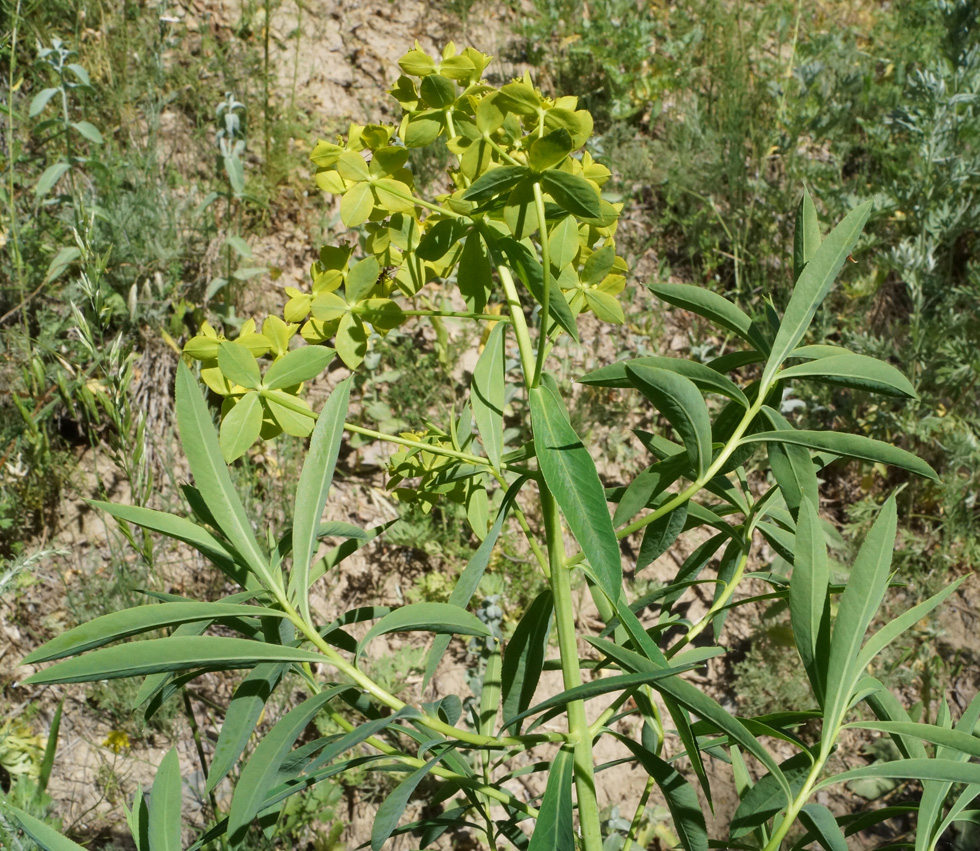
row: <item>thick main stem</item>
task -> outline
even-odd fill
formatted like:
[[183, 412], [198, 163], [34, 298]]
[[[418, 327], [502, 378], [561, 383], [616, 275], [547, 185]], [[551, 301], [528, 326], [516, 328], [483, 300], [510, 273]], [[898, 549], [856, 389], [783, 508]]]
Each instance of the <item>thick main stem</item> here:
[[[547, 486], [541, 483], [541, 502], [547, 537], [548, 553], [564, 688], [568, 690], [582, 684], [573, 605], [571, 597], [570, 570], [566, 563], [560, 514], [556, 501]], [[585, 712], [584, 701], [578, 700], [567, 704], [567, 714], [569, 734], [574, 745], [574, 764], [575, 784], [584, 851], [602, 851], [602, 841], [595, 783], [592, 738]]]

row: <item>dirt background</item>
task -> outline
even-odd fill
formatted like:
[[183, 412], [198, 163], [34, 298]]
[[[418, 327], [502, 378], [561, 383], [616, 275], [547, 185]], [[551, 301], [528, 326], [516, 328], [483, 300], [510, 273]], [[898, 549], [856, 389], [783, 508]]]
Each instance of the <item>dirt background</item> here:
[[[501, 5], [474, 6], [465, 24], [438, 8], [414, 0], [304, 3], [301, 11], [285, 1], [272, 19], [273, 62], [279, 87], [320, 120], [327, 139], [351, 122], [395, 118], [385, 91], [397, 76], [396, 60], [416, 41], [433, 56], [450, 38], [505, 59], [495, 67], [505, 77], [524, 70], [509, 58], [513, 13]], [[171, 742], [150, 727], [117, 753], [105, 744], [116, 726], [100, 714], [87, 686], [41, 688], [16, 685], [7, 691], [15, 708], [41, 707], [38, 726], [50, 722], [59, 698], [66, 703], [56, 764], [49, 791], [66, 826], [99, 847], [109, 841], [129, 847], [121, 812], [139, 786], [148, 787]], [[119, 560], [122, 543], [117, 531], [84, 503], [106, 483], [113, 499], [124, 503], [131, 495], [108, 461], [87, 450], [79, 462], [83, 475], [51, 538], [41, 543], [56, 551], [57, 566], [41, 572], [42, 581], [12, 607], [0, 607], [0, 677], [11, 682], [28, 674], [18, 661], [38, 643], [72, 623], [66, 602], [81, 584], [105, 579], [105, 565]], [[337, 220], [338, 203], [315, 192], [311, 180], [309, 198], [287, 197], [274, 209], [268, 233], [250, 240], [256, 259], [283, 272], [275, 284], [256, 294], [249, 308], [257, 314], [280, 310], [284, 286], [302, 286], [316, 245], [309, 218], [296, 208], [316, 204], [324, 221]], [[439, 561], [416, 551], [405, 554], [378, 544], [345, 561], [342, 574], [321, 585], [317, 609], [330, 614], [368, 603], [398, 605], [415, 576], [440, 568]], [[172, 386], [176, 357], [163, 345], [151, 342], [138, 367], [136, 396], [154, 424], [151, 440], [157, 476], [171, 484], [189, 477], [174, 447], [169, 399], [159, 388]], [[328, 517], [369, 527], [398, 517], [398, 509], [385, 490], [381, 467], [385, 451], [373, 449], [351, 454], [330, 503]], [[978, 689], [974, 650], [980, 594], [972, 579], [944, 613], [942, 650], [970, 658], [950, 697], [961, 710]], [[210, 568], [187, 548], [163, 544], [156, 554], [167, 590], [205, 599], [221, 594]], [[241, 14], [237, 1], [189, 0], [170, 9], [191, 41], [205, 31], [230, 36]], [[194, 682], [194, 712], [207, 750], [216, 738], [220, 720], [208, 705], [226, 706], [237, 678], [212, 673]], [[568, 362], [569, 372], [613, 360], [634, 348], [631, 328], [603, 334], [585, 324], [583, 349]], [[631, 816], [645, 782], [644, 773], [618, 765], [598, 775], [599, 802]], [[190, 735], [178, 736], [188, 822], [204, 823], [203, 776]], [[350, 788], [343, 813], [348, 823], [340, 841], [353, 848], [368, 839], [377, 801]], [[469, 660], [458, 642], [435, 678], [436, 692], [466, 694]], [[761, 607], [749, 607], [728, 622], [726, 643], [745, 653], [761, 617]], [[716, 822], [726, 824], [737, 801], [726, 766], [712, 775]], [[729, 663], [714, 661], [696, 680], [731, 707]], [[698, 542], [687, 539], [646, 571], [650, 580], [667, 579]], [[624, 245], [642, 245], [645, 210], [634, 209], [625, 213], [621, 226]], [[663, 336], [670, 351], [683, 354], [691, 344], [685, 318], [679, 314]], [[180, 158], [185, 131], [180, 114], [164, 115], [172, 157]], [[639, 281], [649, 277], [658, 265], [651, 248], [627, 257]], [[635, 470], [606, 459], [599, 469], [605, 481], [622, 481]], [[273, 448], [255, 460], [269, 478], [280, 475], [281, 463]], [[606, 736], [597, 750], [598, 762], [617, 759], [625, 753]], [[598, 622], [584, 589], [579, 588], [583, 631]], [[537, 698], [561, 691], [559, 673], [545, 674]], [[525, 798], [541, 792], [540, 782], [509, 783], [512, 792]], [[373, 642], [375, 658], [399, 651], [401, 639]], [[343, 374], [335, 372], [313, 390], [314, 399], [323, 397]], [[848, 798], [826, 794], [817, 800], [836, 808], [852, 804]], [[704, 599], [694, 598], [688, 615], [695, 618], [707, 607]], [[865, 763], [856, 748], [848, 748], [850, 766]], [[394, 849], [411, 848], [411, 839], [402, 836], [391, 843]], [[448, 835], [447, 842], [466, 848], [467, 837]], [[219, 802], [227, 804], [228, 786], [218, 789]], [[636, 733], [633, 721], [624, 721], [622, 732]], [[468, 363], [460, 363], [457, 378], [464, 380]], [[419, 699], [419, 677], [408, 682]], [[157, 508], [175, 508], [159, 498]], [[298, 24], [299, 38], [289, 37]]]

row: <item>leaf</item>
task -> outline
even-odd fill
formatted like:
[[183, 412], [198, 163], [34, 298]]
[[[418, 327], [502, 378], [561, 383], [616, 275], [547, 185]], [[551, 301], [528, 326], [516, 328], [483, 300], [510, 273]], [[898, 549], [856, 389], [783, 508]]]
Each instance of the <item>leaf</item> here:
[[565, 417], [557, 398], [546, 388], [539, 386], [528, 391], [536, 453], [542, 474], [564, 515], [571, 531], [593, 569], [601, 588], [611, 600], [617, 600], [621, 594], [622, 570], [618, 541], [611, 521], [602, 486], [593, 460]]
[[685, 284], [665, 284], [660, 283], [649, 285], [649, 289], [661, 300], [704, 317], [737, 334], [759, 352], [768, 353], [770, 346], [750, 317], [734, 304], [718, 294], [701, 287]]
[[740, 444], [775, 441], [792, 444], [823, 452], [891, 465], [937, 482], [941, 481], [935, 471], [926, 463], [911, 453], [887, 443], [859, 435], [834, 432], [812, 431], [794, 429], [793, 431], [771, 431], [748, 434], [741, 438]]
[[250, 391], [241, 398], [223, 418], [219, 432], [219, 444], [225, 463], [230, 464], [245, 454], [260, 436], [264, 417], [261, 397], [258, 392]]
[[4, 813], [9, 814], [27, 835], [45, 851], [87, 851], [84, 847], [66, 838], [48, 824], [36, 818], [28, 813], [5, 801], [4, 808]]
[[289, 711], [264, 735], [243, 769], [236, 785], [229, 812], [228, 835], [234, 847], [240, 845], [245, 838], [248, 826], [260, 811], [268, 789], [273, 786], [280, 768], [290, 749], [309, 724], [325, 705], [348, 686], [336, 686], [307, 699]]
[[370, 184], [366, 182], [353, 184], [342, 196], [340, 209], [342, 222], [348, 228], [356, 227], [368, 221], [375, 207], [375, 198]]
[[847, 771], [825, 779], [813, 787], [815, 793], [831, 785], [867, 778], [876, 778], [919, 781], [937, 780], [953, 783], [980, 784], [980, 764], [959, 762], [954, 760], [929, 758], [914, 758], [880, 762]]
[[[784, 444], [772, 442], [767, 445], [771, 469], [787, 507], [794, 519], [798, 516], [801, 502], [804, 496], [816, 507], [819, 503], [819, 485], [814, 465], [809, 452], [806, 448], [788, 443]], [[764, 405], [762, 411], [777, 431], [793, 432], [793, 426], [778, 412]]]
[[801, 810], [799, 816], [800, 821], [826, 851], [848, 851], [846, 839], [832, 812], [826, 806], [815, 803], [807, 803]]
[[575, 851], [575, 835], [573, 821], [572, 785], [574, 773], [574, 764], [572, 752], [562, 748], [558, 753], [549, 771], [548, 780], [536, 823], [528, 847], [528, 851]]
[[[525, 481], [522, 476], [513, 482], [504, 496], [493, 525], [463, 570], [449, 597], [448, 603], [465, 610], [479, 586], [502, 529], [504, 521]], [[451, 636], [444, 634], [436, 636], [428, 653], [423, 678], [423, 689], [427, 686], [448, 648]]]
[[633, 386], [627, 374], [627, 366], [649, 366], [674, 372], [692, 381], [699, 390], [720, 394], [736, 401], [747, 409], [751, 405], [743, 391], [725, 375], [705, 364], [680, 358], [649, 356], [616, 363], [596, 370], [578, 379], [578, 383], [600, 387], [629, 388]]
[[529, 174], [529, 170], [522, 166], [501, 166], [488, 171], [474, 182], [463, 194], [462, 199], [479, 203], [489, 200], [503, 193], [508, 192]]
[[261, 384], [261, 377], [255, 357], [248, 348], [240, 343], [225, 341], [218, 344], [218, 365], [223, 375], [235, 383], [249, 389], [258, 389]]
[[457, 285], [466, 302], [468, 310], [478, 314], [485, 310], [493, 285], [490, 257], [486, 244], [476, 230], [472, 230], [465, 240], [457, 269]]
[[68, 630], [33, 651], [23, 659], [22, 664], [36, 664], [83, 653], [121, 639], [144, 632], [194, 621], [234, 617], [285, 617], [283, 612], [250, 605], [189, 601], [143, 605], [110, 613]]
[[427, 106], [434, 109], [443, 109], [452, 105], [456, 99], [456, 87], [450, 80], [438, 74], [429, 74], [422, 79], [419, 89], [420, 95]]
[[253, 667], [256, 663], [272, 661], [293, 662], [322, 662], [323, 658], [320, 654], [304, 650], [267, 644], [249, 639], [209, 636], [172, 637], [146, 640], [138, 643], [139, 652], [135, 654], [133, 645], [126, 644], [100, 649], [82, 656], [60, 662], [27, 678], [24, 682], [41, 684], [81, 682], [146, 675], [169, 671], [181, 671], [198, 667], [210, 671]]
[[551, 231], [549, 237], [549, 245], [550, 261], [556, 268], [560, 269], [572, 263], [578, 253], [580, 247], [579, 240], [578, 224], [574, 216], [565, 216]]
[[335, 350], [321, 346], [311, 346], [307, 345], [288, 352], [272, 364], [263, 378], [262, 386], [267, 389], [281, 389], [294, 386], [313, 379], [321, 374], [334, 357]]
[[947, 752], [952, 751], [972, 757], [980, 757], [980, 736], [962, 730], [945, 728], [937, 725], [907, 721], [860, 721], [846, 724], [845, 728], [865, 729], [888, 733], [893, 736], [903, 736], [914, 737], [940, 746]]
[[436, 222], [428, 230], [416, 249], [416, 254], [424, 260], [433, 262], [438, 261], [451, 251], [466, 235], [468, 230], [465, 224], [459, 218], [447, 218]]
[[74, 262], [81, 256], [81, 250], [76, 246], [72, 247], [62, 247], [58, 252], [49, 265], [44, 278], [45, 285], [55, 280]]
[[81, 134], [87, 140], [95, 144], [103, 144], [104, 140], [100, 131], [94, 125], [87, 121], [80, 121], [78, 122], [72, 122], [71, 126]]
[[528, 161], [531, 168], [537, 172], [543, 172], [558, 165], [566, 158], [573, 148], [572, 137], [565, 128], [559, 128], [537, 139], [531, 143], [528, 155]]
[[228, 705], [211, 760], [207, 780], [207, 791], [211, 792], [235, 765], [245, 748], [265, 707], [267, 700], [275, 690], [289, 666], [282, 663], [262, 663], [251, 670], [238, 686]]
[[[751, 787], [742, 799], [732, 818], [730, 833], [731, 839], [736, 839], [749, 833], [765, 824], [769, 819], [781, 811], [788, 803], [783, 789], [772, 774], [767, 774]], [[780, 767], [794, 795], [799, 793], [811, 769], [813, 759], [808, 752], [795, 755], [782, 763]]]
[[[504, 253], [507, 259], [507, 263], [511, 266], [539, 304], [543, 304], [544, 296], [543, 268], [531, 252], [523, 244], [512, 238], [494, 240], [496, 247]], [[549, 300], [549, 311], [552, 319], [567, 332], [574, 340], [579, 341], [578, 332], [575, 319], [566, 300], [554, 282]]]
[[492, 636], [490, 629], [474, 615], [459, 607], [448, 603], [429, 602], [401, 606], [379, 620], [359, 643], [357, 655], [361, 654], [365, 646], [375, 637], [393, 632], [414, 631], [468, 635]]
[[630, 364], [626, 366], [627, 375], [635, 387], [652, 402], [678, 433], [699, 477], [703, 474], [711, 462], [712, 452], [711, 422], [705, 402], [697, 388], [690, 380], [676, 373], [654, 367]]
[[432, 769], [446, 754], [444, 753], [430, 760], [410, 774], [386, 797], [377, 811], [372, 829], [371, 844], [372, 851], [379, 851], [395, 829], [399, 820], [416, 788]]
[[[35, 801], [42, 800], [49, 783], [54, 763], [62, 718], [64, 699], [63, 697], [58, 704], [49, 727], [47, 739], [38, 773], [37, 788], [35, 794]], [[20, 663], [24, 664], [26, 660]]]
[[794, 234], [794, 281], [798, 280], [804, 268], [813, 257], [822, 240], [816, 209], [808, 191], [805, 187], [797, 210]]
[[148, 835], [150, 851], [182, 851], [181, 827], [182, 779], [177, 749], [172, 747], [165, 756], [157, 770], [150, 795], [148, 806]]
[[506, 354], [505, 349], [506, 323], [499, 322], [494, 324], [473, 372], [470, 397], [474, 418], [488, 458], [495, 468], [500, 469], [503, 450], [503, 410], [505, 402], [505, 374]]
[[638, 760], [648, 775], [654, 779], [663, 794], [672, 817], [675, 829], [684, 851], [708, 851], [708, 835], [704, 817], [695, 791], [671, 765], [643, 746], [623, 735], [615, 734], [617, 738], [625, 744]]
[[295, 512], [292, 532], [293, 560], [288, 589], [288, 598], [298, 602], [300, 613], [306, 622], [311, 623], [309, 596], [311, 559], [315, 550], [318, 530], [332, 481], [343, 435], [353, 377], [349, 377], [338, 385], [331, 393], [319, 416], [311, 439], [309, 451], [300, 474], [295, 501]]
[[824, 709], [824, 730], [826, 735], [832, 735], [851, 701], [851, 690], [861, 672], [857, 667], [862, 642], [873, 617], [879, 609], [888, 581], [896, 533], [897, 515], [895, 496], [886, 501], [861, 547], [852, 567], [847, 585], [841, 597], [831, 637], [827, 673], [827, 691]]
[[345, 296], [350, 305], [369, 297], [377, 284], [381, 269], [379, 262], [375, 257], [368, 256], [359, 261], [350, 268], [345, 285]]
[[789, 604], [794, 640], [819, 706], [823, 706], [826, 687], [827, 665], [830, 642], [830, 618], [829, 573], [824, 532], [815, 505], [807, 498], [803, 498], [797, 526], [794, 566], [790, 579]]
[[599, 218], [602, 213], [599, 203], [599, 196], [594, 186], [583, 177], [566, 172], [554, 170], [549, 170], [540, 175], [540, 182], [545, 191], [550, 195], [560, 207], [576, 216], [594, 219]]
[[[529, 707], [539, 682], [545, 661], [554, 614], [553, 595], [549, 588], [539, 594], [523, 614], [511, 638], [505, 646], [501, 674], [503, 715], [504, 723], [509, 724], [511, 718], [523, 712]], [[519, 723], [513, 732], [520, 734]]]
[[645, 528], [636, 564], [636, 571], [641, 570], [665, 553], [673, 544], [683, 530], [688, 514], [688, 504], [684, 503], [651, 523]]
[[872, 208], [872, 202], [868, 201], [849, 213], [820, 244], [798, 278], [775, 339], [761, 379], [762, 386], [768, 388], [783, 362], [803, 337], [817, 309], [825, 298], [845, 261], [859, 238]]
[[335, 344], [337, 352], [348, 368], [353, 371], [360, 365], [367, 351], [367, 345], [368, 333], [360, 319], [352, 313], [348, 312], [341, 318], [335, 338]]
[[52, 97], [60, 91], [59, 88], [53, 87], [43, 89], [33, 98], [29, 107], [29, 117], [32, 118], [38, 115], [45, 107]]
[[896, 368], [875, 358], [849, 353], [823, 357], [783, 369], [777, 374], [780, 381], [798, 378], [811, 378], [820, 382], [873, 392], [885, 395], [909, 398], [918, 398], [914, 388], [905, 376]]
[[268, 567], [266, 556], [260, 551], [242, 505], [232, 484], [228, 470], [223, 462], [218, 441], [207, 406], [197, 387], [189, 369], [181, 361], [176, 382], [176, 406], [178, 426], [182, 444], [200, 494], [214, 518], [217, 525], [259, 580], [268, 589], [275, 587], [276, 583]]
[[38, 199], [42, 198], [49, 193], [61, 178], [71, 167], [70, 163], [65, 161], [58, 161], [49, 166], [41, 175], [34, 189], [35, 195]]

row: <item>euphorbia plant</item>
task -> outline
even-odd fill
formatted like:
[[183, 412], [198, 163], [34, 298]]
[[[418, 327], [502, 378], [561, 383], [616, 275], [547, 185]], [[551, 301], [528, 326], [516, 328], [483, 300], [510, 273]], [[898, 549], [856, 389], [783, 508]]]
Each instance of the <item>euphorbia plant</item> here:
[[[360, 765], [392, 772], [398, 781], [377, 812], [370, 844], [378, 851], [393, 834], [412, 830], [424, 846], [459, 826], [479, 831], [490, 847], [602, 849], [594, 743], [609, 736], [650, 776], [630, 835], [654, 786], [670, 810], [679, 848], [782, 848], [796, 822], [794, 847], [846, 848], [845, 834], [896, 814], [894, 810], [836, 816], [811, 798], [828, 785], [869, 775], [922, 781], [918, 835], [917, 848], [930, 849], [980, 790], [977, 699], [953, 728], [945, 703], [935, 723], [914, 723], [890, 691], [866, 672], [877, 653], [956, 590], [956, 583], [873, 632], [873, 621], [889, 584], [897, 515], [895, 498], [886, 500], [842, 587], [831, 574], [819, 513], [819, 469], [841, 457], [864, 459], [935, 478], [927, 464], [899, 448], [852, 434], [798, 430], [777, 411], [782, 392], [795, 381], [822, 381], [901, 398], [915, 391], [894, 367], [834, 346], [804, 342], [808, 326], [861, 233], [870, 205], [859, 206], [824, 238], [806, 193], [797, 212], [792, 294], [783, 313], [760, 325], [723, 296], [690, 285], [653, 285], [661, 302], [695, 312], [732, 334], [739, 346], [708, 364], [657, 355], [614, 363], [578, 378], [581, 384], [634, 391], [663, 418], [659, 433], [637, 432], [652, 461], [627, 487], [604, 488], [588, 446], [571, 425], [562, 393], [550, 370], [561, 337], [577, 341], [579, 316], [590, 311], [602, 322], [622, 322], [625, 264], [614, 248], [618, 208], [600, 195], [609, 173], [584, 150], [593, 122], [572, 97], [548, 99], [525, 77], [497, 88], [482, 81], [489, 57], [450, 45], [436, 61], [416, 47], [399, 61], [403, 73], [392, 91], [405, 113], [400, 125], [352, 126], [345, 140], [316, 145], [317, 184], [340, 198], [343, 223], [361, 231], [355, 247], [326, 246], [311, 270], [311, 291], [290, 290], [284, 313], [228, 341], [209, 328], [186, 345], [206, 384], [224, 398], [220, 435], [190, 367], [180, 366], [175, 397], [180, 436], [194, 479], [187, 517], [108, 503], [99, 507], [122, 520], [183, 541], [202, 552], [238, 590], [213, 603], [154, 593], [157, 602], [104, 616], [59, 636], [27, 657], [26, 664], [61, 660], [29, 677], [28, 683], [59, 683], [144, 676], [137, 704], [154, 709], [203, 671], [247, 670], [229, 706], [208, 769], [208, 791], [240, 765], [230, 807], [191, 848], [216, 840], [243, 847], [254, 824], [269, 825], [287, 797]], [[384, 531], [322, 520], [344, 431], [392, 443], [391, 482], [405, 497], [462, 502], [480, 543], [446, 602], [320, 612], [311, 594], [344, 558]], [[302, 385], [319, 375], [336, 354], [353, 371], [392, 328], [430, 316], [455, 316], [486, 326], [467, 401], [442, 428], [388, 435], [346, 422], [352, 380], [341, 381], [318, 413], [301, 396]], [[747, 719], [728, 711], [684, 675], [723, 652], [725, 617], [738, 605], [787, 600], [796, 651], [812, 687], [812, 703]], [[379, 685], [364, 650], [380, 634], [409, 631], [434, 633], [425, 670], [426, 692], [454, 634], [492, 638], [477, 710], [463, 717], [461, 695], [444, 694], [417, 705]], [[225, 465], [281, 431], [310, 438], [290, 530], [256, 536]], [[527, 607], [505, 647], [468, 608], [503, 531], [515, 524], [549, 586]], [[180, 770], [173, 751], [160, 767], [148, 801], [138, 795], [129, 820], [140, 851], [181, 847]], [[643, 532], [633, 575], [694, 529], [709, 533], [668, 584], [639, 598], [624, 578], [619, 540]], [[903, 758], [833, 775], [828, 760], [848, 726], [892, 735]], [[730, 765], [742, 801], [728, 829], [709, 840], [701, 802], [712, 806], [705, 754]], [[409, 148], [444, 144], [456, 159], [445, 193], [423, 198], [406, 166]], [[309, 695], [275, 723], [243, 758], [268, 696], [288, 685]], [[433, 777], [443, 813], [404, 825], [405, 806], [424, 778]], [[585, 581], [604, 626], [595, 634], [577, 634], [572, 584]], [[761, 537], [793, 564], [789, 575], [753, 570], [753, 546]], [[554, 631], [562, 693], [534, 701]], [[418, 307], [432, 281], [458, 289], [462, 311]], [[530, 772], [547, 773], [540, 800], [526, 801], [509, 791], [508, 779]], [[503, 419], [509, 384], [516, 385], [512, 414], [534, 437], [521, 445], [507, 445]], [[686, 595], [699, 583], [713, 589], [713, 603], [696, 621], [682, 615]], [[24, 829], [51, 850], [78, 847], [16, 810]], [[330, 716], [343, 732], [294, 745], [312, 719]], [[168, 637], [118, 644], [125, 638], [164, 628]], [[371, 624], [358, 641], [347, 627]], [[209, 634], [216, 623], [240, 637]], [[322, 540], [344, 539], [322, 552]]]

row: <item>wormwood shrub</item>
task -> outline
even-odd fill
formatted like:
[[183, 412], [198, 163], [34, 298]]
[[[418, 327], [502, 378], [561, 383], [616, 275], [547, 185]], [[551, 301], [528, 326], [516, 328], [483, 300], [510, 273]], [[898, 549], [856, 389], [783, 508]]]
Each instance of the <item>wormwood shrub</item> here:
[[[872, 624], [889, 585], [898, 511], [894, 495], [884, 503], [842, 586], [832, 580], [820, 518], [818, 470], [840, 458], [859, 458], [934, 478], [925, 462], [889, 444], [847, 433], [798, 430], [777, 412], [783, 390], [798, 381], [821, 381], [903, 398], [914, 391], [894, 367], [834, 346], [804, 342], [809, 324], [862, 231], [870, 207], [857, 207], [824, 238], [807, 194], [797, 209], [793, 292], [783, 312], [761, 326], [720, 295], [682, 284], [653, 287], [661, 301], [699, 314], [737, 337], [738, 347], [707, 364], [656, 355], [611, 364], [578, 379], [592, 386], [632, 392], [659, 412], [662, 431], [638, 435], [652, 456], [650, 465], [625, 487], [605, 488], [549, 368], [559, 338], [579, 339], [578, 317], [589, 310], [605, 323], [625, 321], [619, 295], [627, 268], [614, 247], [618, 209], [600, 196], [608, 172], [584, 150], [593, 122], [574, 97], [546, 99], [526, 77], [496, 88], [481, 81], [490, 57], [450, 46], [435, 60], [415, 48], [404, 56], [393, 94], [404, 109], [400, 126], [352, 126], [345, 141], [318, 144], [312, 155], [320, 188], [340, 196], [344, 225], [363, 228], [357, 247], [326, 246], [313, 266], [311, 291], [292, 290], [283, 316], [244, 326], [234, 341], [207, 327], [185, 347], [208, 387], [224, 398], [219, 431], [190, 367], [180, 366], [175, 399], [182, 443], [194, 479], [186, 516], [101, 502], [109, 515], [197, 547], [239, 590], [213, 602], [154, 593], [156, 602], [107, 615], [54, 638], [24, 659], [27, 664], [54, 662], [26, 679], [33, 685], [144, 677], [137, 703], [156, 707], [205, 670], [245, 670], [209, 760], [207, 790], [237, 772], [232, 804], [189, 847], [246, 845], [255, 826], [270, 828], [288, 797], [335, 776], [368, 768], [393, 774], [392, 790], [378, 808], [370, 844], [377, 851], [394, 835], [411, 831], [419, 848], [460, 827], [478, 831], [490, 846], [600, 850], [604, 842], [597, 793], [604, 767], [594, 760], [595, 741], [610, 737], [650, 777], [627, 836], [636, 841], [648, 795], [657, 786], [672, 817], [678, 845], [690, 851], [709, 848], [847, 847], [845, 836], [900, 814], [918, 813], [917, 849], [932, 849], [980, 790], [977, 698], [955, 725], [944, 702], [934, 723], [915, 723], [887, 687], [864, 673], [877, 654], [955, 591], [957, 582], [876, 630]], [[344, 432], [392, 443], [391, 486], [405, 497], [462, 503], [480, 543], [446, 601], [323, 613], [312, 602], [312, 590], [350, 554], [385, 531], [322, 521]], [[343, 380], [317, 413], [299, 394], [336, 356], [353, 371], [388, 332], [420, 316], [481, 322], [487, 332], [466, 401], [444, 426], [391, 435], [346, 422], [353, 378]], [[810, 686], [809, 703], [746, 718], [731, 713], [684, 675], [724, 652], [724, 624], [733, 608], [760, 600], [786, 601], [796, 650]], [[423, 665], [427, 692], [453, 635], [476, 637], [486, 650], [478, 699], [464, 716], [462, 694], [439, 694], [416, 706], [381, 685], [364, 651], [380, 635], [414, 631], [434, 634]], [[257, 535], [231, 483], [227, 464], [281, 431], [312, 438], [298, 484], [291, 529]], [[529, 604], [505, 646], [468, 607], [508, 521], [516, 521], [548, 586]], [[128, 820], [140, 850], [182, 848], [181, 769], [174, 749], [162, 761], [148, 798], [139, 791]], [[918, 802], [838, 817], [812, 798], [828, 786], [868, 777], [922, 782]], [[638, 597], [624, 579], [619, 540], [642, 531], [637, 572], [694, 529], [709, 534], [668, 583]], [[901, 758], [835, 773], [830, 760], [843, 732], [856, 727], [891, 735]], [[405, 165], [410, 149], [445, 144], [454, 159], [450, 192], [421, 198]], [[703, 806], [712, 805], [705, 757], [730, 766], [741, 802], [730, 824], [709, 840]], [[307, 692], [242, 759], [268, 696], [280, 688]], [[466, 311], [413, 310], [412, 300], [432, 281], [457, 287]], [[604, 628], [579, 634], [571, 583], [585, 579]], [[7, 808], [27, 834], [53, 851], [79, 848], [18, 808]], [[793, 564], [789, 576], [748, 568], [759, 535]], [[554, 630], [564, 690], [534, 701]], [[684, 616], [686, 597], [697, 584], [713, 589], [713, 603], [699, 619]], [[544, 794], [529, 801], [512, 793], [509, 779], [539, 773]], [[424, 780], [431, 796], [424, 818], [406, 824], [403, 811]], [[513, 446], [502, 416], [507, 401], [534, 439]], [[314, 719], [335, 732], [295, 744]], [[764, 448], [772, 483], [749, 475]], [[127, 644], [121, 640], [162, 628], [171, 634]], [[370, 623], [360, 641], [347, 628]], [[216, 624], [238, 637], [209, 634]], [[343, 539], [321, 553], [321, 540]]]

